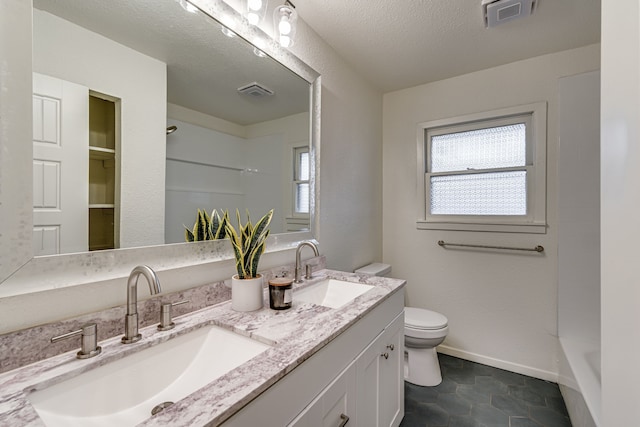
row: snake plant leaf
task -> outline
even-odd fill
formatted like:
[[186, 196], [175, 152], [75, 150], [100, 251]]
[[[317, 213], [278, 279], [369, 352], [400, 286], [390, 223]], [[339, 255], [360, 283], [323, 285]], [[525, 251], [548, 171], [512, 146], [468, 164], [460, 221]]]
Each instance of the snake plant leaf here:
[[226, 237], [226, 225], [230, 222], [229, 215], [227, 210], [225, 210], [221, 221], [221, 229], [218, 238], [222, 239]]
[[238, 222], [238, 233], [231, 223], [227, 221], [225, 229], [234, 250], [234, 254], [236, 258], [236, 268], [238, 272], [238, 277], [242, 279], [255, 278], [258, 273], [258, 266], [261, 255], [264, 253], [266, 240], [269, 235], [269, 231], [268, 227], [273, 216], [273, 209], [263, 216], [254, 226], [251, 221], [247, 211], [247, 221], [243, 226], [238, 208], [235, 214]]
[[191, 230], [185, 226], [185, 241], [190, 242], [208, 240], [224, 239], [226, 236], [226, 225], [229, 221], [228, 211], [220, 211], [223, 212], [222, 217], [215, 208], [210, 216], [206, 210], [198, 209], [196, 219], [194, 225]]
[[194, 240], [199, 241], [207, 240], [208, 234], [208, 224], [207, 220], [208, 214], [204, 213], [198, 208], [197, 220], [194, 226], [193, 232], [194, 236]]
[[236, 260], [236, 268], [239, 278], [241, 279], [245, 278], [244, 259], [242, 255], [242, 249], [240, 239], [236, 231], [229, 222], [227, 225], [226, 233], [232, 245], [232, 246]]
[[204, 220], [205, 232], [205, 240], [213, 240], [213, 236], [211, 232], [211, 218], [206, 210], [202, 210], [202, 215]]
[[[268, 236], [269, 231], [268, 227], [270, 224], [273, 214], [273, 209], [260, 219], [256, 225], [251, 231], [249, 238], [249, 243], [247, 251], [250, 255], [248, 256], [253, 257], [256, 250], [260, 244], [264, 243], [264, 242]], [[261, 251], [258, 256], [258, 260], [262, 253]], [[249, 259], [249, 265], [253, 264]], [[264, 251], [264, 245], [262, 249]]]
[[211, 233], [212, 239], [224, 239], [226, 236], [226, 225], [228, 222], [228, 211], [224, 211], [224, 212], [221, 218], [216, 209], [214, 209], [211, 215], [210, 231]]

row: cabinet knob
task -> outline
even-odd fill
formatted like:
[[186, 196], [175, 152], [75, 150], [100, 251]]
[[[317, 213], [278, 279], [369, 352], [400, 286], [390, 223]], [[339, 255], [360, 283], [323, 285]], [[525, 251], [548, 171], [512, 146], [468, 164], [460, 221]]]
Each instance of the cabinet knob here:
[[391, 345], [387, 345], [386, 348], [391, 349], [389, 350], [394, 351], [394, 344], [389, 344]]
[[346, 426], [349, 421], [350, 418], [346, 415], [345, 414], [341, 414], [340, 416], [341, 422], [338, 427], [342, 427]]
[[386, 352], [382, 354], [381, 353], [381, 357], [385, 357], [383, 358], [387, 359], [389, 358], [389, 353]]

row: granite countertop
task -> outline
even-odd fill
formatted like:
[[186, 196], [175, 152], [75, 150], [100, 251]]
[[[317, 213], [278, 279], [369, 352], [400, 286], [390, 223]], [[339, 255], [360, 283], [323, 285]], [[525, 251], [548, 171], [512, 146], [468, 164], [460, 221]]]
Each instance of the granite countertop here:
[[265, 304], [262, 309], [252, 312], [237, 312], [232, 310], [229, 301], [175, 318], [176, 328], [162, 333], [153, 326], [141, 329], [144, 338], [135, 344], [121, 345], [119, 336], [100, 342], [102, 354], [91, 359], [79, 360], [74, 357], [77, 349], [0, 375], [0, 426], [45, 426], [26, 397], [29, 392], [42, 389], [131, 354], [207, 325], [217, 325], [269, 345], [267, 350], [140, 424], [144, 426], [190, 426], [219, 425], [319, 350], [403, 286], [404, 280], [354, 274], [326, 269], [314, 272], [314, 278], [294, 287], [294, 302], [296, 289], [307, 286], [327, 278], [370, 284], [376, 286], [351, 302], [337, 309], [305, 303], [295, 304], [288, 310], [277, 311], [269, 309], [268, 295], [265, 291]]

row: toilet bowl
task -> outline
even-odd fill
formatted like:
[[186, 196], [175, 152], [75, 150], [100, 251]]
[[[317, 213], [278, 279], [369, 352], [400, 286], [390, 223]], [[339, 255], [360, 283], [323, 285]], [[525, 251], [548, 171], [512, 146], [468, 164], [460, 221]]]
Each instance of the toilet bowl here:
[[[434, 386], [440, 384], [442, 380], [441, 372], [437, 356], [436, 347], [444, 341], [448, 332], [448, 320], [444, 315], [430, 310], [412, 307], [405, 307], [405, 326], [404, 330], [405, 342], [405, 381], [422, 386]], [[355, 270], [355, 273], [368, 274], [378, 276], [387, 276], [391, 270], [390, 264], [373, 263]]]
[[434, 386], [440, 384], [442, 380], [441, 372], [437, 355], [436, 347], [443, 342], [448, 332], [448, 320], [444, 315], [430, 310], [412, 307], [405, 307], [405, 326], [404, 330], [405, 340], [405, 381], [421, 386]]

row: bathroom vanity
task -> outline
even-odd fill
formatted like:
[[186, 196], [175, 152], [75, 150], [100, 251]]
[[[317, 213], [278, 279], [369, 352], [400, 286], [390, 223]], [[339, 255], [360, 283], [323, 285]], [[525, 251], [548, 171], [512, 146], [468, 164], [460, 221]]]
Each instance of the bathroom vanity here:
[[[73, 396], [74, 390], [97, 381], [87, 376], [120, 363], [129, 370], [136, 357], [150, 352], [133, 372], [148, 370], [163, 373], [179, 363], [179, 357], [166, 358], [175, 350], [207, 329], [215, 329], [234, 336], [227, 338], [223, 335], [206, 345], [189, 351], [206, 366], [215, 367], [217, 355], [234, 346], [234, 339], [249, 340], [262, 347], [251, 357], [203, 385], [193, 382], [194, 389], [152, 417], [151, 410], [166, 400], [164, 394], [151, 391], [149, 401], [131, 403], [144, 408], [144, 415], [130, 423], [148, 426], [188, 426], [209, 425], [242, 426], [253, 425], [274, 426], [361, 425], [398, 426], [404, 414], [403, 364], [404, 284], [402, 280], [352, 274], [322, 269], [310, 279], [294, 288], [293, 308], [277, 312], [268, 308], [268, 297], [265, 292], [265, 308], [254, 312], [242, 313], [232, 311], [230, 301], [175, 318], [176, 327], [169, 331], [158, 331], [155, 326], [140, 329], [143, 339], [135, 344], [122, 345], [118, 336], [102, 342], [102, 355], [86, 360], [75, 359], [75, 350], [0, 375], [0, 426], [87, 425], [104, 421], [100, 408], [86, 412], [95, 402], [52, 403], [35, 397], [50, 390], [56, 398], [68, 392], [71, 400], [86, 399], [89, 392]], [[348, 296], [345, 305], [330, 307], [324, 300], [298, 301], [295, 294], [304, 295], [303, 291], [328, 283], [326, 279], [332, 279], [348, 291], [349, 284], [372, 286], [358, 296]], [[134, 382], [127, 386], [112, 382], [104, 400], [123, 399], [128, 389], [138, 390], [138, 383]], [[107, 371], [105, 375], [110, 381], [120, 373]], [[139, 380], [151, 388], [153, 380]], [[77, 407], [85, 408], [82, 414], [75, 412]], [[77, 381], [79, 385], [67, 386], [71, 381]], [[118, 425], [128, 425], [127, 421], [120, 421]], [[160, 385], [168, 390], [172, 385]]]

